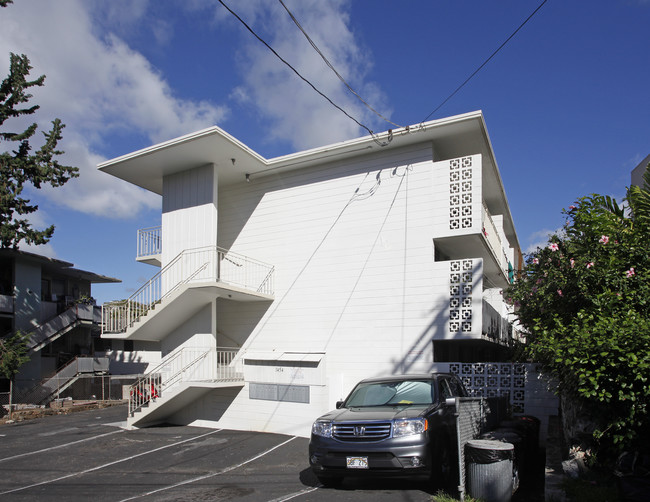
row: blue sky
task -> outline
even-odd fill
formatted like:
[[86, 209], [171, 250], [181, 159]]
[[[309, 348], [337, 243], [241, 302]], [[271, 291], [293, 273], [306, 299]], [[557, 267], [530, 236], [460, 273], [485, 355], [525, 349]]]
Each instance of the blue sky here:
[[[34, 67], [33, 76], [46, 74], [46, 86], [34, 90], [34, 102], [42, 106], [35, 118], [43, 131], [55, 116], [65, 122], [62, 163], [79, 166], [82, 175], [62, 188], [31, 193], [41, 208], [32, 220], [38, 229], [53, 223], [57, 227], [51, 243], [32, 250], [75, 263], [77, 267], [122, 279], [123, 284], [94, 286], [94, 294], [100, 302], [127, 297], [157, 270], [135, 262], [136, 229], [160, 225], [160, 198], [97, 171], [99, 162], [216, 124], [267, 158], [367, 134], [302, 82], [215, 0], [116, 0], [100, 2], [77, 0], [18, 0], [0, 11], [0, 72], [6, 76], [10, 52], [27, 54]], [[525, 251], [545, 242], [545, 235], [563, 225], [562, 210], [584, 194], [601, 193], [621, 198], [630, 182], [630, 172], [650, 151], [650, 0], [549, 0], [523, 29], [459, 92], [430, 118], [483, 110], [521, 244]], [[376, 109], [399, 125], [420, 123], [498, 47], [533, 11], [542, 0], [283, 0], [315, 42], [356, 91]], [[380, 132], [393, 127], [368, 111], [340, 83], [308, 43], [277, 0], [223, 0], [263, 38], [323, 92], [370, 129]]]

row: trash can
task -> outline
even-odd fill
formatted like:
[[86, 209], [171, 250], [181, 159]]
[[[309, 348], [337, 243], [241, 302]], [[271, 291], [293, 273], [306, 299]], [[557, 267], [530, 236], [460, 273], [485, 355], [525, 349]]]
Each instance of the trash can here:
[[[499, 425], [499, 429], [511, 429], [521, 433], [525, 444], [525, 450], [524, 454], [525, 460], [525, 472], [521, 474], [529, 474], [533, 472], [537, 463], [539, 451], [539, 436], [540, 422], [537, 418], [530, 416], [516, 416], [509, 420], [502, 421]], [[517, 456], [517, 446], [515, 443], [515, 456]]]
[[469, 495], [485, 502], [510, 502], [513, 491], [513, 468], [514, 448], [512, 444], [500, 441], [478, 439], [467, 442], [465, 447], [466, 469], [466, 487]]
[[525, 474], [526, 460], [526, 445], [524, 441], [524, 433], [513, 429], [497, 428], [496, 430], [487, 432], [481, 435], [479, 439], [498, 441], [513, 445], [513, 493], [518, 490], [521, 477]]

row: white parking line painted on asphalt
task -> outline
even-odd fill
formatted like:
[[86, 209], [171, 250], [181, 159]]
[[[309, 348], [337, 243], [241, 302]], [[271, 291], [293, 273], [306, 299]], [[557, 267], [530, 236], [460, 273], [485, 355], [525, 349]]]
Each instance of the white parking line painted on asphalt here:
[[305, 489], [272, 500], [267, 502], [284, 502], [310, 493], [317, 490], [323, 485], [318, 485], [320, 486]]
[[[61, 480], [95, 471], [145, 455], [202, 438], [216, 433], [221, 431], [223, 429], [217, 429], [204, 434], [181, 441], [167, 445], [134, 455], [85, 470], [73, 473], [53, 479], [25, 486], [2, 492], [0, 492], [0, 495], [3, 495], [20, 491], [39, 486], [56, 482]], [[117, 433], [122, 431], [113, 431]]]
[[282, 446], [283, 446], [297, 438], [297, 436], [293, 436], [287, 440], [255, 456], [236, 465], [230, 466], [210, 474], [205, 475], [194, 478], [161, 488], [121, 500], [120, 502], [125, 502], [133, 500], [155, 494], [168, 490], [214, 477], [234, 470], [262, 457]]
[[125, 432], [122, 430], [118, 430], [110, 432], [71, 442], [31, 452], [15, 455], [10, 457], [0, 458], [0, 462], [11, 460], [31, 455], [47, 452], [58, 449], [67, 447], [84, 442], [94, 440], [103, 437], [122, 432]]

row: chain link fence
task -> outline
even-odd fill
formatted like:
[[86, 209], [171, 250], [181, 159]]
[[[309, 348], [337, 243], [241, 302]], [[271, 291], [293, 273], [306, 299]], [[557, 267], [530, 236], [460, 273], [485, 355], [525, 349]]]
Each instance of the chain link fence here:
[[[69, 378], [61, 378], [53, 387], [54, 391], [50, 393], [51, 389], [47, 389], [47, 392], [39, 393], [40, 381], [30, 380], [18, 380], [14, 382], [12, 401], [15, 410], [18, 407], [47, 405], [53, 401], [61, 400], [88, 401], [96, 401], [123, 400], [128, 399], [128, 387], [136, 381], [139, 375], [78, 375], [71, 383]], [[8, 409], [10, 393], [0, 393], [0, 405]]]

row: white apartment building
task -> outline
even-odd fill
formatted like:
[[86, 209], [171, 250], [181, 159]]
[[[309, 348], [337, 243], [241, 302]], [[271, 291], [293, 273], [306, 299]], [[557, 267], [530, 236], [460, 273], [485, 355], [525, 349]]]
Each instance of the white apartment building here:
[[308, 435], [313, 419], [331, 408], [362, 378], [397, 373], [430, 371], [436, 362], [500, 361], [504, 358], [513, 333], [501, 293], [521, 264], [521, 252], [501, 179], [481, 111], [473, 112], [271, 159], [264, 158], [216, 126], [102, 163], [98, 169], [163, 196], [161, 227], [139, 231], [137, 258], [161, 268], [130, 300], [104, 305], [102, 337], [132, 342], [133, 349], [160, 350], [160, 364], [149, 367], [147, 376], [131, 389], [132, 405], [127, 422], [133, 427], [162, 422]]

